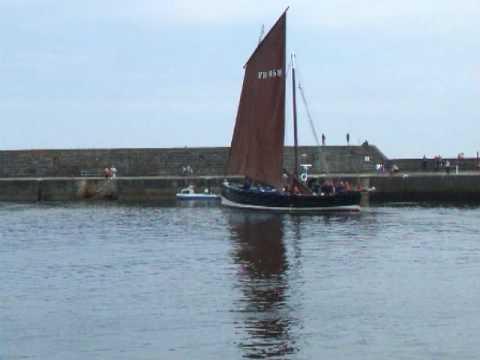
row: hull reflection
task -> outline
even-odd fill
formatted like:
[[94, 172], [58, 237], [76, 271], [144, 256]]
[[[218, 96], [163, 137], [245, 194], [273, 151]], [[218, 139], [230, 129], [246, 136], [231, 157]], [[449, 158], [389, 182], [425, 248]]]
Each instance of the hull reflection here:
[[298, 351], [290, 330], [296, 321], [292, 316], [292, 310], [288, 305], [288, 276], [287, 271], [289, 267], [286, 254], [286, 250], [283, 240], [283, 216], [274, 214], [230, 213], [229, 219], [232, 239], [234, 243], [233, 258], [238, 267], [237, 280], [242, 295], [234, 305], [235, 310], [240, 316], [237, 326], [242, 334], [239, 344], [246, 358], [261, 358], [281, 357]]

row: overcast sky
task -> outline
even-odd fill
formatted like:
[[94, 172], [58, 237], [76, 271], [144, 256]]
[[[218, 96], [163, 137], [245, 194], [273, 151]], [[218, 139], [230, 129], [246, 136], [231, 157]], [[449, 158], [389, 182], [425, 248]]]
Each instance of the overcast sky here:
[[[366, 140], [376, 145], [389, 157], [416, 157], [436, 155], [455, 156], [460, 152], [473, 157], [480, 146], [480, 0], [324, 0], [320, 1], [190, 0], [84, 0], [80, 1], [40, 0], [0, 0], [0, 149], [222, 146], [230, 144], [243, 76], [243, 65], [256, 45], [262, 24], [268, 29], [289, 4], [287, 48], [297, 54], [299, 76], [318, 132], [326, 134], [328, 144], [344, 144], [347, 131], [355, 144]], [[299, 103], [300, 143], [308, 145], [315, 144], [303, 106]], [[285, 139], [291, 143], [292, 136], [289, 128]]]

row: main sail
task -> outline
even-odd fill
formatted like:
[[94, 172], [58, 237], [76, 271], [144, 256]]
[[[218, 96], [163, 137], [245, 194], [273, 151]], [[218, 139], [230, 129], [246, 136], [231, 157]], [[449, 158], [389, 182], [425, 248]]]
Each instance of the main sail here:
[[241, 95], [231, 147], [227, 172], [231, 175], [244, 175], [255, 181], [272, 185], [278, 188], [282, 182], [282, 171], [284, 140], [285, 113], [286, 41], [286, 11], [278, 20], [253, 53], [245, 65], [245, 73]]

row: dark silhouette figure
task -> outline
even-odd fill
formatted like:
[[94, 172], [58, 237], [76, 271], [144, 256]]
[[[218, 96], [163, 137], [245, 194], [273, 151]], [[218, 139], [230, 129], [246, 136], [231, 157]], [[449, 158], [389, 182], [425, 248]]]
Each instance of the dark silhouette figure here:
[[422, 170], [425, 171], [426, 171], [427, 167], [427, 160], [426, 155], [424, 155], [422, 161]]

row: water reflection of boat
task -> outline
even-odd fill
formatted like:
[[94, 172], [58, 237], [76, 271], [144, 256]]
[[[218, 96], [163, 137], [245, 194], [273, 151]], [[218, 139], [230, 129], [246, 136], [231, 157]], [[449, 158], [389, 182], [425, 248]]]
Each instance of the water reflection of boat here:
[[220, 198], [219, 196], [213, 193], [212, 193], [207, 189], [205, 189], [203, 193], [196, 193], [193, 185], [189, 185], [188, 187], [182, 189], [176, 194], [176, 198], [179, 200], [219, 200]]
[[241, 293], [240, 299], [234, 304], [235, 310], [241, 318], [237, 325], [246, 336], [239, 339], [239, 345], [246, 358], [260, 358], [281, 357], [296, 352], [296, 346], [290, 332], [295, 321], [292, 315], [292, 310], [288, 303], [288, 290], [287, 271], [289, 267], [286, 255], [286, 249], [283, 242], [283, 227], [281, 215], [273, 214], [231, 212], [229, 219], [232, 239], [234, 243], [233, 259], [238, 266], [237, 280]]

